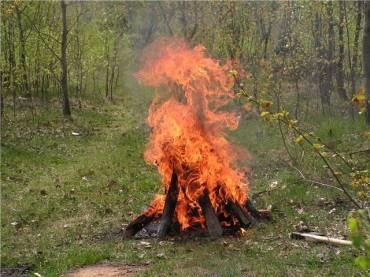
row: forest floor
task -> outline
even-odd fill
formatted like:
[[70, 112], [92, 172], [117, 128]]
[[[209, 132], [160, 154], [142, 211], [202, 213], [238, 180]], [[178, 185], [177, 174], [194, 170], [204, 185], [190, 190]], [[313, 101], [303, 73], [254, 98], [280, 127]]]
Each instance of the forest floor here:
[[[298, 173], [286, 165], [288, 160], [277, 131], [259, 121], [257, 117], [242, 120], [240, 127], [231, 137], [234, 142], [249, 150], [251, 157], [249, 164], [251, 169], [250, 182], [251, 196], [260, 191], [271, 190], [256, 197], [256, 206], [261, 208], [272, 207], [273, 221], [257, 225], [248, 231], [244, 236], [215, 239], [202, 238], [196, 239], [159, 241], [154, 239], [146, 240], [122, 240], [121, 228], [145, 209], [156, 193], [161, 191], [160, 177], [155, 168], [144, 162], [143, 155], [150, 131], [144, 123], [151, 94], [133, 95], [116, 99], [114, 103], [102, 103], [98, 105], [84, 104], [82, 111], [74, 110], [73, 123], [61, 120], [58, 106], [51, 105], [48, 111], [38, 112], [34, 119], [30, 119], [29, 111], [18, 114], [17, 119], [4, 118], [2, 134], [1, 254], [2, 276], [27, 270], [44, 276], [58, 276], [88, 264], [110, 263], [141, 268], [136, 274], [142, 276], [354, 276], [357, 271], [353, 261], [357, 251], [349, 247], [336, 247], [324, 244], [291, 240], [289, 234], [297, 229], [306, 228], [336, 237], [347, 237], [346, 218], [352, 206], [342, 194], [333, 189], [300, 182]], [[332, 123], [338, 132], [339, 141], [355, 140], [349, 136], [362, 132], [365, 127], [360, 124]], [[328, 122], [319, 126], [322, 133], [328, 132]]]

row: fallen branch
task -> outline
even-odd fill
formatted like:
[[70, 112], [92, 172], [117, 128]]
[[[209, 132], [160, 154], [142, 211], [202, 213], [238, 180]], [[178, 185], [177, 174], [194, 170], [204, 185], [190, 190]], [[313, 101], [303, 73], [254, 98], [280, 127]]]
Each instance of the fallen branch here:
[[269, 188], [265, 190], [253, 193], [251, 197], [251, 198], [255, 200], [255, 199], [259, 197], [263, 194], [265, 193], [269, 193], [279, 188], [278, 185], [277, 187], [271, 188]]
[[323, 186], [333, 188], [338, 190], [342, 192], [343, 192], [343, 189], [340, 188], [332, 185], [327, 184], [317, 181], [309, 179], [307, 179], [303, 173], [297, 168], [294, 166], [290, 166], [293, 168], [297, 171], [298, 171], [298, 172], [302, 178], [301, 181], [312, 183], [314, 184]]
[[339, 239], [329, 237], [325, 236], [317, 235], [309, 233], [304, 233], [294, 232], [291, 234], [291, 238], [294, 239], [298, 240], [302, 239], [307, 240], [320, 242], [337, 245], [352, 245], [352, 241]]
[[352, 155], [365, 153], [369, 153], [370, 155], [370, 149], [362, 149], [364, 150], [360, 150], [347, 153], [351, 158], [352, 156]]

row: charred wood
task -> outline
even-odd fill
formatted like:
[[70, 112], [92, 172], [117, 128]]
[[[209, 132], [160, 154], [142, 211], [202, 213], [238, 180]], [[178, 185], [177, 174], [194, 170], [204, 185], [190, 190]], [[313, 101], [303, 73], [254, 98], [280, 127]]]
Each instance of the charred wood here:
[[227, 206], [229, 212], [236, 216], [241, 226], [246, 227], [248, 227], [254, 224], [255, 222], [256, 221], [254, 217], [252, 216], [239, 205], [239, 204], [232, 201], [230, 201]]
[[158, 237], [161, 238], [165, 237], [169, 229], [172, 224], [176, 205], [179, 191], [177, 176], [176, 172], [174, 170], [173, 172], [170, 184], [166, 196], [165, 203], [162, 215], [158, 232]]
[[157, 217], [153, 216], [149, 216], [144, 213], [143, 214], [139, 216], [128, 225], [125, 230], [123, 234], [123, 237], [126, 238], [130, 238], [132, 237], [139, 231], [147, 225]]
[[246, 211], [247, 210], [250, 214], [251, 216], [258, 220], [269, 220], [272, 218], [271, 215], [271, 211], [269, 210], [257, 210], [250, 199], [249, 198], [245, 204]]
[[204, 218], [205, 217], [207, 229], [211, 237], [219, 237], [222, 235], [223, 231], [219, 221], [210, 201], [209, 194], [207, 189], [205, 189], [203, 194], [198, 200], [199, 204], [201, 207]]
[[259, 219], [260, 217], [259, 211], [255, 208], [251, 200], [249, 199], [248, 199], [245, 204], [245, 207], [247, 210], [254, 218]]

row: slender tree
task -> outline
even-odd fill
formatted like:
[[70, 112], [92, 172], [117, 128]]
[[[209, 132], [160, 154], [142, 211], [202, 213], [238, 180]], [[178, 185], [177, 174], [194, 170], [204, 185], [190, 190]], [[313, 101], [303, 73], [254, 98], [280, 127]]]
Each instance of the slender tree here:
[[28, 79], [27, 73], [26, 56], [25, 43], [26, 43], [24, 35], [24, 29], [23, 27], [21, 15], [22, 11], [21, 11], [19, 6], [15, 5], [17, 23], [18, 27], [19, 41], [19, 60], [22, 67], [22, 77], [24, 93], [25, 95], [29, 95], [30, 93]]
[[365, 4], [365, 21], [363, 37], [363, 57], [364, 79], [365, 85], [366, 101], [366, 120], [369, 125], [370, 125], [370, 2], [366, 1]]
[[[356, 93], [356, 84], [358, 73], [358, 68], [359, 48], [359, 44], [360, 34], [362, 27], [362, 1], [356, 1], [355, 3], [354, 1], [355, 9], [355, 18], [356, 18], [354, 38], [353, 46], [352, 57], [349, 56], [349, 62], [351, 90], [350, 94], [351, 98], [352, 99]], [[352, 119], [356, 118], [355, 117], [355, 113], [354, 104], [350, 105], [350, 114]], [[349, 49], [350, 33], [348, 26], [348, 20], [346, 15], [346, 21], [348, 41], [348, 47]], [[348, 53], [349, 55], [349, 50]]]
[[60, 61], [61, 65], [61, 85], [63, 97], [63, 112], [64, 116], [69, 117], [71, 116], [71, 113], [68, 92], [68, 73], [67, 66], [68, 68], [67, 57], [67, 36], [68, 32], [67, 27], [67, 6], [64, 0], [59, 1], [61, 5], [62, 19], [62, 27], [61, 50], [61, 57]]
[[361, 1], [357, 1], [356, 3], [355, 1], [356, 9], [356, 26], [354, 38], [354, 42], [352, 62], [351, 73], [351, 82], [352, 98], [356, 91], [356, 83], [357, 71], [356, 71], [358, 63], [359, 40], [361, 28], [362, 18], [362, 3]]
[[76, 93], [78, 104], [79, 109], [81, 109], [81, 105], [82, 83], [83, 76], [82, 59], [82, 54], [81, 37], [80, 30], [81, 26], [80, 21], [81, 12], [80, 11], [81, 7], [79, 8], [77, 3], [76, 8], [76, 26], [75, 39], [76, 53], [75, 58], [76, 88]]
[[330, 1], [328, 1], [327, 6], [327, 11], [329, 23], [328, 30], [328, 37], [327, 58], [327, 64], [325, 65], [327, 81], [328, 85], [327, 84], [327, 89], [330, 90], [330, 95], [333, 89], [333, 77], [335, 73], [334, 56], [335, 58], [335, 35], [334, 28], [333, 7], [333, 3]]
[[322, 19], [321, 14], [317, 13], [316, 12], [314, 22], [314, 44], [317, 57], [317, 67], [315, 75], [318, 85], [322, 108], [323, 114], [330, 110], [331, 90], [329, 86], [327, 71], [328, 66], [327, 61], [327, 54], [326, 50], [322, 44]]
[[338, 47], [339, 49], [337, 65], [336, 70], [336, 75], [337, 85], [338, 95], [339, 95], [341, 99], [346, 100], [347, 98], [346, 92], [344, 86], [344, 54], [345, 56], [344, 47], [344, 24], [345, 26], [344, 18], [345, 14], [344, 5], [344, 1], [339, 1], [339, 15], [338, 36]]

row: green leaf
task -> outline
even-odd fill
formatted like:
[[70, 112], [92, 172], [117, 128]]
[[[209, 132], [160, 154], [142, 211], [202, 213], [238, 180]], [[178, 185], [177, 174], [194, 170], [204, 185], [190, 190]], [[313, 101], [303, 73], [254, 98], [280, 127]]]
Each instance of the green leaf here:
[[370, 239], [366, 239], [364, 243], [364, 247], [367, 254], [370, 256]]
[[349, 217], [347, 221], [347, 224], [352, 233], [358, 233], [359, 227], [358, 220], [353, 217]]
[[368, 270], [370, 269], [370, 258], [368, 258], [364, 256], [360, 256], [355, 259], [355, 264], [362, 269], [367, 271]]

